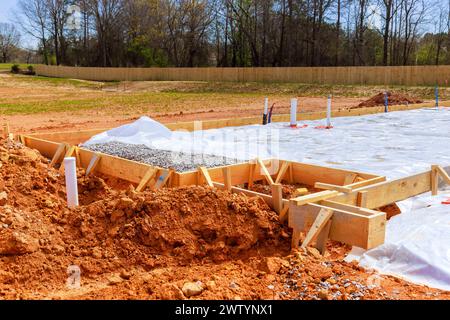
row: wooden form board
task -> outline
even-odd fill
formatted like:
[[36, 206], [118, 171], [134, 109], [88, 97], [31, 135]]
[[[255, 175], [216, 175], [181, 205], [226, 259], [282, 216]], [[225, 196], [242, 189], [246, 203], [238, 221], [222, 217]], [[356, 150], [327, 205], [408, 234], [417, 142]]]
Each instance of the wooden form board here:
[[[380, 182], [374, 184], [366, 185], [366, 181], [358, 182], [348, 186], [352, 190], [349, 194], [334, 190], [330, 190], [290, 200], [289, 217], [289, 224], [294, 230], [297, 240], [299, 232], [306, 232], [313, 224], [322, 209], [333, 209], [332, 223], [330, 223], [330, 239], [367, 249], [375, 247], [383, 243], [386, 223], [386, 214], [371, 210], [385, 206], [421, 194], [432, 191], [433, 174], [437, 171], [441, 173], [445, 182], [450, 183], [450, 178], [446, 173], [450, 168], [443, 168], [433, 165], [432, 170], [396, 180]], [[371, 180], [376, 181], [377, 177]]]
[[357, 205], [359, 192], [364, 191], [365, 203], [365, 207], [371, 209], [378, 208], [421, 194], [431, 191], [431, 170], [422, 173], [407, 177], [391, 181], [383, 182], [367, 186], [354, 190], [352, 193], [346, 194], [341, 193], [335, 197], [328, 199], [336, 202], [348, 204]]
[[[328, 237], [332, 240], [338, 241], [356, 246], [365, 249], [370, 249], [375, 247], [384, 243], [386, 219], [386, 213], [373, 211], [372, 215], [365, 215], [358, 212], [347, 211], [340, 208], [333, 208], [333, 214]], [[290, 202], [289, 215], [289, 226], [296, 231], [307, 232], [311, 227], [322, 209], [327, 210], [331, 207], [315, 204], [309, 204], [302, 206], [298, 206]]]
[[[95, 168], [96, 172], [125, 180], [133, 183], [138, 184], [151, 166], [141, 163], [113, 156], [100, 153], [96, 153], [101, 156], [101, 159]], [[44, 156], [51, 159], [56, 152], [59, 146], [58, 143], [43, 140], [28, 136], [24, 136], [24, 141], [26, 146], [39, 151]], [[80, 148], [78, 148], [78, 153], [81, 167], [88, 168], [91, 160], [94, 156], [96, 152]]]
[[[312, 185], [316, 182], [331, 183], [331, 184], [342, 183], [347, 175], [355, 173], [366, 179], [370, 179], [377, 176], [365, 173], [356, 172], [330, 168], [314, 165], [292, 162], [292, 166], [294, 182], [300, 182], [305, 184]], [[95, 169], [99, 173], [108, 175], [138, 184], [151, 166], [141, 163], [109, 155], [97, 153], [102, 157]], [[229, 168], [231, 175], [231, 184], [234, 186], [241, 185], [248, 182], [250, 170], [255, 167], [253, 163], [244, 163], [221, 167], [209, 168], [208, 172], [213, 182], [223, 183], [223, 167]], [[31, 136], [23, 136], [26, 145], [31, 148], [38, 150], [41, 154], [50, 159], [53, 157], [60, 144], [56, 142], [48, 141]], [[198, 180], [198, 171], [192, 171], [183, 173], [175, 172], [172, 174], [170, 186], [192, 185], [196, 185]], [[96, 152], [81, 148], [77, 148], [81, 167], [88, 168], [89, 165]], [[265, 160], [264, 163], [271, 175], [275, 177], [285, 161], [281, 160]], [[259, 169], [255, 169], [253, 175], [254, 181], [265, 179]]]

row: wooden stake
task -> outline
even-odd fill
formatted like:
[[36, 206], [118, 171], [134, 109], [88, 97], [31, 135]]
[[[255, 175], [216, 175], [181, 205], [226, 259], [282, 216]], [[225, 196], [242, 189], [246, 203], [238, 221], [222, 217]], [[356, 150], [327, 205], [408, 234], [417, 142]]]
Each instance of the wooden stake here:
[[172, 173], [172, 171], [170, 170], [163, 170], [163, 172], [158, 178], [155, 184], [152, 189], [158, 189], [162, 188], [166, 184], [170, 177]]
[[232, 187], [231, 171], [230, 167], [224, 167], [223, 170], [223, 175], [225, 190], [230, 191], [231, 191]]
[[9, 123], [5, 123], [3, 126], [3, 136], [4, 138], [8, 138], [10, 133]]
[[289, 170], [288, 182], [291, 184], [293, 184], [295, 182], [294, 179], [294, 175], [293, 173], [294, 167], [292, 163], [290, 163]]
[[81, 161], [80, 157], [79, 148], [77, 147], [76, 146], [75, 151], [76, 165], [77, 167], [81, 167]]
[[276, 179], [275, 183], [281, 183], [282, 180], [290, 166], [290, 162], [284, 161], [286, 162], [283, 162], [282, 166], [279, 171]]
[[269, 172], [264, 164], [261, 160], [262, 159], [257, 158], [257, 162], [260, 167], [262, 171], [262, 173], [265, 178], [270, 185], [272, 185], [274, 182]]
[[[209, 174], [207, 169], [204, 167], [200, 166], [199, 168], [198, 166], [199, 176], [199, 177], [203, 178], [208, 186], [213, 187], [214, 187], [212, 180]], [[202, 181], [199, 181], [199, 185], [201, 182]]]
[[273, 210], [279, 214], [282, 212], [283, 206], [282, 189], [282, 185], [278, 183], [275, 183], [271, 185], [272, 196], [273, 202]]
[[253, 187], [254, 179], [254, 175], [256, 167], [256, 164], [254, 163], [250, 163], [249, 170], [248, 187], [249, 189]]
[[286, 221], [288, 217], [289, 205], [290, 204], [285, 204], [283, 208], [283, 209], [279, 215], [279, 219], [282, 223]]
[[301, 232], [299, 230], [295, 229], [293, 231], [291, 245], [292, 248], [298, 248], [299, 245]]
[[158, 170], [158, 169], [151, 167], [150, 167], [145, 174], [141, 180], [137, 188], [136, 189], [137, 192], [141, 192], [147, 185], [151, 179], [155, 176]]
[[[75, 151], [76, 149], [76, 147], [75, 146], [71, 146], [68, 150], [64, 156], [64, 158], [69, 157], [71, 157]], [[63, 173], [64, 171], [64, 160], [61, 164], [60, 168], [59, 169], [60, 173]]]
[[99, 153], [95, 153], [92, 157], [86, 170], [86, 171], [85, 175], [87, 176], [93, 172], [101, 159], [101, 155]]
[[317, 217], [314, 222], [307, 234], [304, 241], [303, 242], [301, 247], [306, 248], [319, 234], [324, 228], [333, 215], [333, 211], [328, 209], [321, 209], [317, 216]]
[[437, 195], [438, 193], [439, 176], [438, 174], [437, 167], [439, 166], [435, 165], [432, 165], [431, 168], [431, 192], [433, 196]]
[[450, 177], [447, 173], [441, 166], [437, 166], [436, 169], [438, 173], [444, 181], [448, 184], [450, 184]]
[[344, 182], [344, 186], [350, 185], [350, 184], [354, 183], [354, 182], [358, 176], [356, 173], [352, 173], [350, 174], [349, 174], [345, 177]]
[[316, 243], [316, 247], [322, 255], [326, 252], [326, 243], [329, 237], [332, 221], [332, 219], [330, 219], [326, 224], [322, 231], [321, 231], [317, 237]]
[[359, 191], [357, 197], [357, 205], [360, 207], [366, 207], [367, 203], [367, 191]]
[[64, 152], [65, 151], [66, 145], [64, 143], [60, 143], [51, 161], [50, 166], [51, 167], [52, 167], [57, 163]]

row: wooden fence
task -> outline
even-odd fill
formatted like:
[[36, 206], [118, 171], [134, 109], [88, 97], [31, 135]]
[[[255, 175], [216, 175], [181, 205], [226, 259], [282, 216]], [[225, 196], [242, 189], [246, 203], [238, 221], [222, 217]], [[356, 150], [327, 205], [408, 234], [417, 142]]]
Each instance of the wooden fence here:
[[126, 80], [133, 81], [143, 80], [160, 81], [219, 81], [242, 82], [281, 82], [323, 84], [338, 84], [397, 85], [424, 86], [445, 85], [450, 78], [450, 66], [417, 66], [395, 67], [322, 67], [312, 68], [306, 67], [242, 68], [110, 68], [53, 66], [37, 65], [36, 70], [37, 74], [43, 76], [102, 81], [122, 81]]

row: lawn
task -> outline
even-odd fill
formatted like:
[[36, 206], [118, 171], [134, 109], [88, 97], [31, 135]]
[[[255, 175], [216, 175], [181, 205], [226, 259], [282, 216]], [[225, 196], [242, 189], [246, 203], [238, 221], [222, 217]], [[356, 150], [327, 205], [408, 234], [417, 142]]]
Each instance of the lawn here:
[[[366, 99], [387, 89], [429, 100], [434, 99], [434, 87], [416, 87], [412, 88], [397, 86], [386, 88], [382, 86], [317, 85], [292, 83], [243, 83], [221, 82], [152, 82], [148, 81], [128, 82], [100, 82], [36, 76], [14, 75], [4, 72], [0, 78], [0, 114], [5, 115], [30, 114], [43, 114], [49, 112], [60, 112], [81, 113], [87, 110], [93, 110], [101, 114], [175, 113], [179, 112], [186, 113], [198, 111], [205, 112], [212, 110], [218, 112], [231, 109], [244, 110], [259, 108], [263, 100], [267, 96], [279, 106], [288, 107], [289, 99], [295, 96], [325, 99], [331, 93], [336, 102], [355, 99]], [[449, 97], [450, 90], [441, 87], [441, 100]], [[0, 68], [6, 68], [12, 64], [2, 64]], [[301, 98], [302, 102], [309, 98]]]
[[[13, 63], [0, 63], [0, 70], [11, 70], [11, 67], [15, 64]], [[19, 64], [19, 66], [21, 69], [25, 69], [30, 65], [34, 66], [32, 65], [34, 64]]]

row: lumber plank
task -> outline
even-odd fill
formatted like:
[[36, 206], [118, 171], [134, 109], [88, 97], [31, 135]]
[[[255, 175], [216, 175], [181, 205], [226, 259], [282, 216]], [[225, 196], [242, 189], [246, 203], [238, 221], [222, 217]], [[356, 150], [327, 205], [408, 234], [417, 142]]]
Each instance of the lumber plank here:
[[136, 189], [137, 192], [141, 192], [147, 185], [150, 181], [157, 173], [158, 169], [151, 167], [150, 166]]
[[267, 168], [263, 162], [260, 158], [257, 158], [257, 162], [262, 172], [262, 174], [270, 185], [272, 185], [274, 182]]
[[254, 179], [256, 167], [256, 164], [254, 163], [250, 163], [249, 169], [248, 180], [248, 188], [252, 188], [254, 183]]
[[317, 216], [307, 234], [301, 246], [303, 248], [305, 248], [311, 244], [311, 243], [318, 235], [321, 232], [333, 215], [333, 210], [329, 209], [321, 208]]
[[386, 213], [382, 212], [378, 212], [369, 216], [346, 211], [341, 209], [333, 208], [316, 204], [307, 204], [303, 206], [296, 206], [295, 203], [290, 203], [288, 223], [290, 227], [299, 232], [304, 232], [310, 229], [316, 219], [319, 212], [323, 209], [331, 209], [333, 212], [333, 221], [330, 228], [329, 239], [338, 241], [365, 249], [370, 249], [375, 247], [384, 243], [386, 220]]
[[431, 184], [431, 192], [433, 196], [436, 196], [438, 193], [438, 189], [439, 179], [438, 172], [435, 165], [432, 165], [430, 174]]
[[57, 150], [56, 151], [50, 163], [50, 167], [53, 167], [59, 160], [63, 154], [66, 148], [66, 145], [64, 143], [60, 143]]
[[232, 187], [231, 169], [229, 167], [225, 167], [221, 170], [223, 170], [223, 177], [225, 189], [228, 191], [231, 191]]
[[320, 182], [316, 182], [314, 186], [318, 189], [330, 190], [334, 190], [340, 192], [346, 193], [350, 193], [352, 190], [351, 188], [343, 186], [334, 185]]
[[326, 224], [321, 232], [318, 234], [315, 247], [317, 248], [322, 255], [325, 253], [326, 249], [326, 245], [329, 235], [332, 222], [332, 217]]
[[448, 184], [450, 184], [450, 177], [447, 173], [441, 166], [437, 166], [436, 169], [438, 173], [444, 181]]
[[288, 178], [288, 182], [291, 184], [293, 184], [295, 182], [294, 177], [293, 170], [294, 172], [292, 161], [289, 166]]
[[288, 217], [289, 205], [289, 203], [285, 203], [287, 204], [284, 204], [283, 208], [279, 215], [279, 218], [282, 223], [286, 221]]
[[[146, 164], [102, 153], [97, 153], [101, 155], [101, 160], [96, 168], [97, 172], [127, 181], [135, 184], [139, 184], [150, 166]], [[60, 144], [55, 142], [48, 141], [27, 135], [28, 136], [24, 136], [25, 146], [38, 150], [43, 156], [52, 159]], [[87, 169], [91, 159], [96, 152], [78, 147], [79, 151], [81, 167]], [[173, 175], [175, 186], [178, 186], [180, 181], [176, 173]], [[196, 177], [194, 181], [192, 184], [196, 184]]]
[[355, 173], [349, 173], [349, 174], [345, 176], [344, 182], [343, 185], [345, 186], [351, 184], [355, 182], [355, 179], [359, 176]]
[[379, 176], [366, 173], [326, 167], [304, 163], [292, 162], [293, 176], [294, 182], [303, 183], [303, 184], [313, 186], [317, 182], [321, 182], [336, 185], [344, 185], [345, 178], [350, 174], [356, 174], [360, 177], [366, 180], [379, 177]]
[[[208, 173], [213, 181], [223, 183], [223, 168], [227, 167], [231, 168], [231, 185], [238, 185], [243, 184], [248, 182], [249, 174], [249, 169], [252, 163], [241, 163], [227, 166], [223, 166], [211, 168], [208, 169]], [[179, 173], [179, 185], [196, 185], [198, 178], [198, 170], [194, 171]], [[254, 172], [254, 182], [265, 178], [261, 175], [256, 169]]]
[[293, 230], [291, 242], [291, 248], [298, 248], [300, 240], [301, 232], [297, 229], [294, 228]]
[[10, 130], [9, 123], [5, 123], [3, 126], [3, 138], [8, 138], [10, 134]]
[[335, 209], [339, 209], [340, 210], [357, 214], [367, 216], [377, 215], [380, 212], [374, 210], [358, 206], [357, 206], [346, 204], [341, 203], [329, 200], [325, 200], [320, 202], [320, 205], [328, 207]]
[[21, 142], [24, 146], [25, 144], [25, 140], [23, 135], [19, 135], [18, 137], [20, 144]]
[[87, 176], [94, 172], [97, 166], [101, 159], [101, 155], [99, 153], [95, 153], [92, 157], [86, 170], [85, 175]]
[[272, 198], [273, 202], [273, 207], [274, 211], [280, 214], [283, 208], [283, 204], [282, 189], [282, 185], [279, 183], [275, 183], [271, 185]]
[[275, 183], [281, 183], [281, 182], [284, 177], [290, 166], [290, 163], [286, 161], [284, 161], [278, 173], [277, 178], [276, 177]]
[[367, 191], [359, 191], [357, 197], [357, 205], [360, 207], [366, 207], [367, 205]]
[[297, 206], [301, 206], [306, 204], [309, 203], [319, 202], [320, 201], [329, 199], [334, 198], [340, 194], [342, 194], [340, 192], [333, 190], [327, 190], [319, 192], [310, 194], [298, 197], [290, 200], [291, 202], [296, 204]]
[[152, 188], [153, 189], [159, 189], [163, 187], [166, 184], [172, 173], [172, 171], [168, 169], [161, 169], [162, 172], [157, 179], [156, 182]]
[[205, 181], [208, 186], [213, 187], [214, 187], [212, 180], [209, 174], [207, 169], [205, 167], [201, 166], [199, 167], [198, 168], [199, 172], [201, 176]]
[[355, 182], [349, 185], [346, 185], [346, 187], [353, 189], [353, 190], [368, 186], [376, 184], [381, 182], [385, 182], [387, 180], [385, 176], [376, 176], [378, 177], [371, 178], [366, 180], [360, 181]]
[[[67, 151], [64, 156], [64, 158], [71, 157], [72, 157], [73, 153], [75, 152], [76, 148], [75, 146], [70, 146]], [[63, 162], [62, 160], [61, 165], [59, 169], [60, 173], [63, 173], [64, 171], [64, 160]]]
[[366, 207], [370, 209], [378, 208], [424, 193], [431, 191], [431, 171], [427, 171], [415, 175], [390, 181], [375, 184], [356, 189], [352, 193], [346, 194], [338, 194], [335, 198], [321, 199], [322, 200], [331, 200], [335, 202], [350, 204], [357, 204], [358, 192], [363, 191], [367, 191], [367, 196]]
[[76, 167], [77, 165], [77, 167], [81, 167], [81, 164], [79, 150], [77, 146], [75, 149]]

